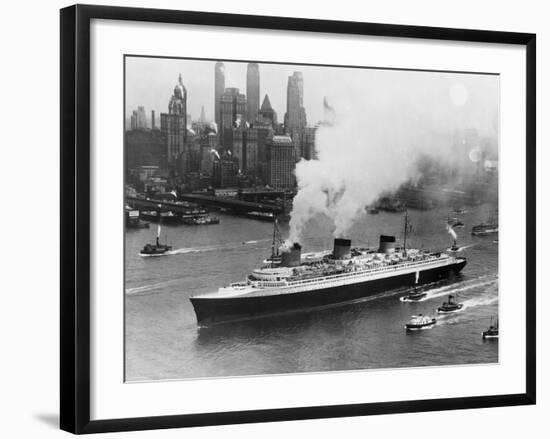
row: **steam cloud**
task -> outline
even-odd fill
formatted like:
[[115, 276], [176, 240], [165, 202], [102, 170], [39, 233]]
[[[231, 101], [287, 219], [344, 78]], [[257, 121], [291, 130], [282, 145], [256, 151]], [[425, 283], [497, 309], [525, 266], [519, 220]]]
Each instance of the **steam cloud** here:
[[319, 215], [325, 215], [334, 222], [334, 237], [344, 236], [366, 206], [375, 202], [382, 194], [396, 190], [404, 183], [417, 179], [420, 175], [417, 165], [419, 159], [426, 156], [445, 161], [464, 160], [463, 153], [453, 149], [453, 134], [457, 129], [474, 128], [482, 135], [497, 139], [495, 120], [498, 114], [498, 78], [471, 78], [467, 74], [459, 79], [466, 89], [468, 99], [457, 102], [449, 91], [456, 80], [456, 75], [445, 75], [420, 72], [407, 72], [405, 81], [403, 72], [382, 72], [370, 71], [370, 81], [361, 76], [349, 81], [329, 99], [334, 110], [334, 121], [318, 128], [316, 135], [317, 160], [301, 160], [296, 167], [298, 190], [291, 213], [289, 242], [300, 242], [302, 232], [308, 221]]
[[448, 232], [455, 241], [457, 239], [457, 235], [453, 228], [449, 225], [446, 226]]

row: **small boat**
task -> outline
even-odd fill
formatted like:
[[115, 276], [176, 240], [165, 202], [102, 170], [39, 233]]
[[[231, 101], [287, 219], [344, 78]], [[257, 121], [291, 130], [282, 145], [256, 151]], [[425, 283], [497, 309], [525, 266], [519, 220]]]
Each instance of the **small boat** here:
[[462, 309], [464, 305], [462, 303], [458, 303], [454, 301], [454, 296], [449, 294], [448, 301], [443, 303], [442, 306], [437, 309], [438, 314], [439, 313], [449, 313], [458, 311]]
[[415, 287], [414, 289], [409, 291], [408, 295], [401, 298], [401, 300], [407, 302], [411, 302], [418, 301], [423, 298], [427, 295], [427, 292], [422, 290]]
[[465, 226], [463, 222], [459, 220], [455, 220], [451, 225], [451, 227], [456, 228], [464, 228], [464, 226]]
[[172, 250], [172, 246], [165, 244], [160, 244], [160, 232], [161, 228], [159, 223], [157, 231], [157, 235], [155, 244], [147, 243], [140, 252], [140, 256], [158, 256], [166, 254], [168, 251]]
[[149, 222], [141, 220], [139, 210], [133, 209], [129, 206], [125, 206], [125, 210], [126, 226], [128, 229], [132, 229], [149, 228]]
[[452, 217], [448, 216], [447, 221], [447, 225], [453, 228], [462, 228], [464, 227], [464, 223], [459, 219], [455, 217]]
[[498, 245], [499, 244], [499, 240], [498, 239], [494, 239], [496, 240], [493, 240], [493, 244], [497, 244]]
[[168, 223], [177, 223], [179, 220], [179, 216], [175, 214], [171, 211], [162, 212], [160, 211], [153, 210], [149, 211], [142, 211], [140, 214], [141, 217], [148, 221], [155, 222], [161, 222], [165, 224]]
[[497, 323], [493, 324], [493, 320], [491, 317], [491, 323], [488, 329], [482, 332], [482, 335], [483, 339], [488, 339], [499, 338], [499, 334], [498, 319], [496, 319], [496, 322]]
[[263, 221], [269, 221], [269, 222], [273, 221], [276, 217], [272, 212], [251, 211], [249, 212], [244, 213], [244, 216], [250, 219], [253, 219]]
[[379, 209], [375, 206], [367, 206], [366, 209], [367, 213], [370, 214], [377, 214], [379, 213]]
[[472, 235], [477, 236], [483, 236], [498, 233], [498, 217], [496, 214], [490, 216], [486, 221], [480, 224], [473, 226], [471, 231]]
[[191, 225], [206, 225], [219, 224], [220, 220], [216, 217], [212, 217], [208, 215], [199, 215], [201, 216], [196, 216], [184, 218], [182, 220], [184, 224]]
[[454, 215], [461, 215], [466, 213], [466, 210], [462, 208], [455, 208], [451, 213]]
[[405, 328], [408, 331], [412, 331], [425, 329], [432, 328], [436, 323], [436, 318], [427, 316], [424, 316], [421, 314], [414, 316], [412, 316], [410, 320], [406, 323]]

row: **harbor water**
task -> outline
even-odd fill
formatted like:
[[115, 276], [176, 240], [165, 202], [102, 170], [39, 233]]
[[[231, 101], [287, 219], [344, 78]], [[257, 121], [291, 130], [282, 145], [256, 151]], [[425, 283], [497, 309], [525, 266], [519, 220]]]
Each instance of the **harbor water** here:
[[[272, 223], [220, 214], [220, 224], [196, 226], [184, 225], [162, 225], [161, 239], [174, 247], [170, 254], [158, 257], [143, 257], [138, 254], [144, 244], [155, 240], [157, 228], [153, 223], [150, 229], [127, 229], [125, 237], [125, 375], [127, 381], [153, 380], [311, 372], [489, 363], [498, 363], [498, 339], [483, 341], [481, 334], [498, 314], [498, 245], [494, 241], [498, 236], [477, 237], [470, 234], [471, 227], [484, 221], [494, 209], [487, 205], [466, 208], [465, 214], [455, 216], [466, 225], [457, 231], [460, 254], [469, 260], [461, 275], [451, 281], [429, 286], [427, 296], [418, 302], [403, 302], [399, 299], [407, 294], [407, 290], [390, 291], [379, 296], [354, 303], [202, 328], [198, 326], [189, 297], [195, 294], [212, 292], [232, 282], [241, 281], [271, 253]], [[447, 250], [453, 242], [445, 227], [450, 210], [441, 208], [427, 211], [409, 210], [409, 217], [414, 229], [407, 239], [407, 246], [429, 250]], [[403, 213], [361, 214], [348, 236], [354, 246], [377, 246], [379, 234], [395, 235], [400, 242], [403, 234]], [[308, 224], [301, 242], [304, 252], [332, 249], [333, 229], [328, 219], [318, 218]], [[411, 315], [420, 314], [437, 316], [438, 321], [434, 328], [411, 333], [404, 331], [404, 325]], [[452, 293], [464, 306], [460, 312], [438, 316], [435, 311], [447, 298]], [[288, 235], [288, 225], [280, 224], [283, 239]]]

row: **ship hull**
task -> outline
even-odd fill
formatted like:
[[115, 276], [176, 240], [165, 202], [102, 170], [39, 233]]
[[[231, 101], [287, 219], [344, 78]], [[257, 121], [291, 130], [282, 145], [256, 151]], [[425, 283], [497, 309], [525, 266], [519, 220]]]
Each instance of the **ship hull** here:
[[466, 264], [466, 259], [457, 259], [456, 263], [428, 269], [421, 270], [419, 276], [414, 273], [408, 273], [381, 279], [368, 280], [350, 285], [343, 285], [296, 293], [285, 293], [229, 297], [198, 296], [190, 298], [196, 314], [198, 323], [204, 325], [243, 319], [326, 306], [349, 302], [372, 296], [401, 287], [425, 284], [448, 278], [459, 273]]

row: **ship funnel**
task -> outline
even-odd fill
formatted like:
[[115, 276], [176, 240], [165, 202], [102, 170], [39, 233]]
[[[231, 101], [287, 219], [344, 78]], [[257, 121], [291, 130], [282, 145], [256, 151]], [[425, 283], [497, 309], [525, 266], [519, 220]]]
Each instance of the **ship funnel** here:
[[288, 267], [295, 267], [301, 265], [301, 245], [298, 243], [294, 243], [289, 249], [284, 251], [281, 255], [281, 266]]
[[334, 241], [333, 255], [335, 259], [343, 259], [350, 256], [351, 252], [351, 240], [347, 239], [337, 238]]
[[395, 236], [381, 235], [380, 236], [380, 242], [378, 252], [381, 253], [393, 253], [395, 250], [395, 244], [396, 240]]

